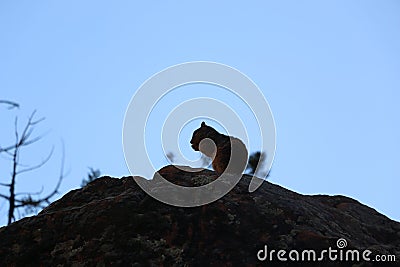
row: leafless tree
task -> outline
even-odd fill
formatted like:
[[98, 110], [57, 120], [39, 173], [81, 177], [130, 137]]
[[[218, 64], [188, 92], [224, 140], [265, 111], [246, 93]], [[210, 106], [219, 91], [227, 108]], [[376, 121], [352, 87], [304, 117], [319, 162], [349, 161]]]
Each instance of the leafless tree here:
[[[45, 196], [41, 197], [43, 189], [39, 192], [33, 193], [16, 193], [16, 182], [17, 178], [20, 174], [32, 171], [41, 167], [48, 162], [52, 155], [54, 150], [54, 146], [45, 159], [35, 165], [27, 166], [20, 162], [20, 154], [22, 149], [33, 144], [42, 139], [42, 136], [33, 137], [32, 134], [34, 129], [37, 124], [44, 120], [44, 118], [36, 119], [35, 118], [36, 111], [33, 111], [29, 117], [21, 133], [18, 129], [18, 117], [15, 118], [14, 127], [15, 141], [13, 144], [4, 147], [0, 146], [0, 153], [5, 154], [11, 162], [12, 166], [9, 183], [0, 183], [0, 185], [9, 188], [9, 194], [0, 194], [0, 198], [4, 199], [9, 204], [8, 215], [8, 225], [15, 221], [15, 213], [18, 209], [23, 208], [29, 211], [34, 211], [39, 208], [43, 208], [50, 203], [51, 198], [57, 194], [62, 181], [65, 177], [64, 168], [64, 146], [62, 150], [62, 155], [61, 166], [57, 184], [53, 190]], [[6, 101], [0, 102], [8, 104], [14, 102]], [[18, 104], [14, 103], [13, 107], [18, 107]]]
[[91, 182], [95, 180], [101, 176], [101, 171], [99, 169], [95, 169], [91, 167], [89, 167], [89, 171], [88, 176], [87, 178], [82, 180], [81, 187], [83, 187], [90, 183]]
[[201, 154], [201, 159], [200, 157], [201, 163], [201, 168], [209, 168], [212, 162], [212, 158], [208, 157], [203, 154]]
[[253, 153], [249, 156], [249, 158], [248, 163], [246, 169], [247, 171], [248, 169], [248, 174], [259, 176], [266, 176], [270, 173], [268, 171], [268, 173], [264, 170], [264, 166], [266, 158], [266, 154], [267, 153], [258, 151]]
[[166, 157], [170, 163], [174, 163], [175, 159], [175, 156], [173, 152], [168, 152], [166, 155]]

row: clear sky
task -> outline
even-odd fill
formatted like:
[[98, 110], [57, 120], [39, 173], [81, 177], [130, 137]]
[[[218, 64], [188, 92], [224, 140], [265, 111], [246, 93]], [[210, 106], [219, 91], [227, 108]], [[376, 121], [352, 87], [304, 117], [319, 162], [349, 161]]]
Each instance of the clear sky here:
[[[65, 144], [66, 167], [70, 171], [61, 188], [62, 194], [79, 187], [90, 167], [99, 168], [102, 173], [118, 177], [129, 174], [122, 150], [122, 126], [125, 110], [136, 89], [149, 77], [165, 68], [179, 63], [198, 60], [213, 61], [229, 65], [245, 73], [260, 87], [269, 103], [275, 118], [277, 137], [277, 150], [270, 181], [303, 194], [339, 194], [354, 198], [395, 220], [400, 220], [400, 195], [398, 191], [400, 187], [400, 124], [400, 1], [368, 1], [256, 1], [252, 2], [206, 1], [191, 3], [180, 1], [144, 1], [140, 4], [130, 1], [0, 1], [0, 98], [18, 102], [21, 106], [19, 110], [9, 110], [0, 106], [0, 145], [4, 145], [13, 139], [13, 120], [17, 114], [22, 122], [36, 108], [39, 116], [47, 117], [34, 131], [39, 134], [46, 133], [44, 139], [22, 153], [21, 161], [34, 164], [44, 158], [54, 144], [55, 152], [50, 162], [43, 168], [20, 177], [17, 186], [18, 191], [40, 191], [42, 185], [49, 189], [56, 183], [61, 155], [61, 139]], [[11, 164], [0, 157], [0, 182], [7, 182]], [[183, 145], [192, 131], [197, 125], [189, 124], [180, 141]], [[155, 146], [152, 152], [158, 165], [166, 164]], [[227, 101], [228, 97], [204, 89], [208, 96]], [[8, 208], [2, 203], [0, 213], [3, 218]], [[194, 155], [188, 148], [189, 158]]]

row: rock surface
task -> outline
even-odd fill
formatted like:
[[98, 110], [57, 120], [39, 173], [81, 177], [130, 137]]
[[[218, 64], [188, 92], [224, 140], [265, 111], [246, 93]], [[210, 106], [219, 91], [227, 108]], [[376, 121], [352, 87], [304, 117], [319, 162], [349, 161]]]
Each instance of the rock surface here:
[[[99, 178], [81, 189], [71, 191], [35, 216], [23, 219], [0, 229], [0, 266], [267, 266], [302, 266], [306, 262], [292, 262], [288, 255], [291, 250], [297, 250], [301, 254], [304, 249], [314, 249], [318, 258], [321, 251], [330, 248], [344, 252], [348, 249], [358, 249], [361, 253], [366, 249], [372, 250], [371, 260], [378, 254], [386, 255], [395, 255], [397, 262], [389, 264], [397, 267], [400, 263], [400, 223], [392, 220], [353, 199], [344, 196], [308, 195], [301, 195], [265, 181], [258, 190], [252, 193], [247, 192], [251, 176], [244, 176], [232, 191], [219, 200], [204, 206], [192, 208], [179, 208], [164, 204], [150, 197], [140, 189], [132, 177], [126, 177], [119, 179], [108, 177]], [[215, 172], [207, 170], [195, 173], [182, 171], [172, 166], [166, 166], [158, 172], [174, 183], [189, 186], [195, 186], [216, 178]], [[358, 261], [330, 261], [325, 253], [324, 261], [313, 262], [312, 266], [373, 266], [374, 262]], [[257, 260], [257, 254], [266, 244], [268, 252], [282, 249], [287, 251], [285, 255], [288, 261], [279, 261], [275, 251], [272, 263], [269, 258], [264, 261]], [[340, 250], [337, 246], [338, 238], [344, 238], [347, 242], [347, 246]]]

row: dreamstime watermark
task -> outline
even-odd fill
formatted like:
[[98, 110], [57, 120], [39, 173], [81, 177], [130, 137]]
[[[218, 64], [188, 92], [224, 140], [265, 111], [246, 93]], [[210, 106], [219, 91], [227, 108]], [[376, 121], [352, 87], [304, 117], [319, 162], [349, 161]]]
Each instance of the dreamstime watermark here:
[[289, 251], [281, 249], [282, 250], [275, 250], [273, 249], [269, 250], [267, 245], [262, 249], [257, 252], [257, 259], [261, 261], [280, 261], [284, 262], [288, 261], [297, 262], [328, 261], [351, 261], [384, 262], [395, 262], [396, 258], [394, 254], [384, 255], [378, 255], [372, 256], [372, 251], [367, 249], [362, 251], [355, 249], [345, 249], [347, 246], [347, 240], [343, 238], [339, 238], [336, 243], [337, 249], [330, 247], [327, 249], [317, 252], [316, 250], [310, 249], [299, 251], [294, 249]]
[[[268, 156], [264, 166], [267, 170], [271, 168], [275, 153], [275, 125], [271, 110], [264, 96], [254, 82], [241, 72], [229, 66], [220, 63], [199, 61], [180, 64], [167, 68], [151, 77], [140, 86], [132, 98], [126, 110], [123, 126], [123, 145], [124, 155], [128, 168], [140, 187], [151, 196], [167, 204], [183, 207], [191, 207], [204, 205], [219, 199], [230, 191], [241, 179], [241, 175], [234, 175], [226, 173], [221, 174], [215, 181], [199, 187], [187, 187], [173, 184], [159, 174], [153, 165], [147, 152], [146, 143], [146, 127], [150, 114], [162, 97], [179, 87], [186, 85], [200, 83], [218, 86], [232, 93], [246, 104], [257, 122], [261, 137], [259, 151], [268, 151]], [[249, 141], [245, 122], [241, 120], [236, 111], [221, 99], [199, 97], [186, 100], [171, 111], [163, 123], [162, 142], [165, 136], [178, 136], [182, 127], [195, 118], [208, 118], [222, 125], [229, 134], [234, 126], [248, 148]], [[262, 184], [263, 180], [253, 176], [249, 186], [249, 192], [253, 192]], [[198, 169], [184, 169], [188, 171], [201, 171]], [[155, 175], [149, 178], [149, 173]]]

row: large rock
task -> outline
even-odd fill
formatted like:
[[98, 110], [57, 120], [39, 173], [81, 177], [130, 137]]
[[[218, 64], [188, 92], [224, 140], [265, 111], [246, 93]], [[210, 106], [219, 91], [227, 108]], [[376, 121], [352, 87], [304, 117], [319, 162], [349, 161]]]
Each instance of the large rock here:
[[[126, 177], [119, 179], [108, 177], [99, 178], [81, 189], [71, 191], [42, 211], [39, 215], [23, 219], [0, 229], [0, 266], [174, 266], [281, 266], [304, 265], [304, 262], [292, 262], [289, 257], [290, 250], [296, 250], [300, 254], [307, 249], [314, 249], [318, 258], [322, 250], [334, 249], [339, 251], [335, 255], [340, 256], [341, 250], [344, 256], [348, 249], [359, 250], [360, 259], [364, 250], [371, 250], [372, 254], [368, 256], [372, 261], [376, 255], [395, 255], [397, 262], [390, 265], [397, 266], [400, 260], [400, 223], [392, 220], [370, 208], [348, 197], [319, 195], [311, 196], [298, 194], [268, 182], [264, 182], [258, 190], [252, 193], [248, 193], [248, 185], [251, 177], [246, 175], [240, 181], [233, 190], [219, 200], [204, 206], [193, 208], [180, 208], [164, 204], [152, 198], [140, 189], [132, 177]], [[216, 178], [215, 172], [207, 170], [195, 173], [182, 171], [171, 165], [160, 170], [161, 174], [172, 182], [188, 186], [196, 186]], [[371, 266], [375, 262], [357, 261], [330, 261], [326, 252], [324, 261], [312, 262], [313, 266]], [[264, 262], [258, 259], [256, 254], [267, 246], [268, 255], [273, 250], [285, 250], [286, 262], [278, 260], [276, 251], [273, 255], [273, 263], [268, 257]], [[347, 242], [347, 246], [342, 249], [337, 248], [337, 241], [343, 237]], [[265, 256], [261, 251], [258, 256]]]

